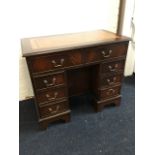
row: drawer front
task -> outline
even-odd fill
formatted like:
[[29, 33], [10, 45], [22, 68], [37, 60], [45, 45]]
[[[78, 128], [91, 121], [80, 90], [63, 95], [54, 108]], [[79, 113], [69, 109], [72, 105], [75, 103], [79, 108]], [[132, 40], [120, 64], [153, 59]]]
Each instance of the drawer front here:
[[107, 89], [99, 90], [100, 92], [100, 98], [104, 100], [105, 99], [110, 98], [116, 96], [120, 94], [121, 86], [120, 85], [118, 86], [112, 87]]
[[52, 89], [53, 88], [49, 89], [45, 90], [46, 91], [41, 91], [37, 92], [36, 96], [37, 100], [40, 105], [43, 104], [44, 104], [48, 102], [56, 101], [60, 99], [62, 99], [67, 96], [66, 93], [66, 88], [64, 87], [60, 87], [62, 88], [58, 88]]
[[86, 61], [87, 63], [92, 62], [103, 60], [104, 60], [117, 57], [124, 56], [126, 55], [127, 49], [127, 45], [125, 44], [115, 44], [111, 45], [108, 45], [102, 46], [91, 48], [89, 48], [87, 53], [86, 56]]
[[76, 52], [72, 51], [74, 52], [67, 52], [63, 54], [56, 54], [41, 56], [31, 57], [29, 60], [30, 65], [31, 63], [31, 70], [33, 73], [46, 72], [53, 70], [59, 69], [67, 67], [76, 65], [80, 65], [82, 62], [82, 56], [80, 52]]
[[40, 113], [40, 117], [41, 117], [44, 118], [42, 117], [52, 116], [58, 114], [62, 112], [66, 112], [64, 111], [69, 110], [68, 101], [62, 101], [64, 102], [60, 102], [56, 104], [50, 104], [50, 105], [39, 108]]
[[121, 101], [121, 95], [114, 97], [109, 99], [103, 100], [100, 101], [99, 106], [99, 107], [103, 107], [107, 105], [113, 104], [118, 105], [120, 105]]
[[120, 73], [124, 71], [124, 68], [125, 62], [123, 59], [122, 61], [118, 61], [106, 63], [101, 64], [101, 73]]
[[36, 89], [40, 90], [41, 89], [52, 87], [58, 86], [64, 84], [65, 82], [65, 77], [64, 73], [58, 73], [56, 74], [51, 74], [35, 78], [34, 79]]
[[122, 82], [123, 75], [114, 75], [116, 76], [105, 77], [103, 78], [101, 77], [100, 85], [103, 87], [110, 87]]

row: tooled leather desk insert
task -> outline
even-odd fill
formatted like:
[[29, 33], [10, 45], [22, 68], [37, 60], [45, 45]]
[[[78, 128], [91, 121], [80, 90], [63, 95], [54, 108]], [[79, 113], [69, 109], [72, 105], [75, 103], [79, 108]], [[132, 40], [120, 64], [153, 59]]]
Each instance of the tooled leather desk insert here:
[[73, 34], [57, 35], [44, 37], [40, 37], [26, 38], [21, 40], [23, 55], [26, 59], [33, 87], [35, 100], [35, 104], [39, 122], [42, 128], [47, 128], [48, 124], [54, 121], [59, 120], [63, 120], [66, 122], [70, 121], [70, 113], [71, 111], [69, 101], [69, 97], [82, 94], [86, 92], [91, 92], [93, 98], [92, 102], [94, 106], [95, 111], [100, 111], [107, 105], [112, 104], [119, 105], [121, 100], [121, 85], [123, 77], [124, 68], [129, 38], [123, 36], [119, 36], [114, 33], [102, 30], [97, 30], [97, 31], [77, 33]]

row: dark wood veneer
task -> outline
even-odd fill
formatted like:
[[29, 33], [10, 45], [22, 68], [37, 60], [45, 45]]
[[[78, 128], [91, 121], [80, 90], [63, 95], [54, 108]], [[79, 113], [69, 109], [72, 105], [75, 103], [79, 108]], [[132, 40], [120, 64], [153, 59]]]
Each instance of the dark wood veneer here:
[[106, 88], [99, 88], [100, 99], [106, 100], [105, 99], [111, 98], [120, 94], [121, 86], [119, 85], [114, 86], [109, 88], [104, 89]]
[[46, 106], [41, 107], [39, 108], [40, 112], [40, 116], [43, 118], [48, 116], [52, 116], [66, 111], [68, 110], [68, 101], [64, 101], [66, 102], [60, 102], [56, 104], [49, 104]]
[[54, 88], [49, 88], [45, 90], [40, 91], [36, 93], [36, 98], [39, 104], [44, 104], [48, 102], [53, 102], [63, 98], [67, 97], [66, 88], [64, 87], [58, 87]]
[[38, 116], [38, 120], [42, 128], [47, 128], [49, 123], [58, 120], [63, 120], [66, 122], [70, 121], [70, 116], [69, 97], [89, 92], [92, 94], [93, 98], [94, 107], [96, 111], [100, 111], [107, 105], [114, 103], [116, 105], [120, 105], [121, 97], [120, 93], [121, 89], [121, 84], [123, 77], [124, 68], [129, 38], [117, 35], [113, 33], [106, 31], [100, 30], [98, 31], [65, 35], [61, 36], [62, 35], [55, 36], [32, 38], [22, 39], [22, 46], [23, 54], [26, 58], [33, 86], [35, 97], [35, 103]]
[[38, 90], [40, 90], [52, 87], [60, 86], [65, 84], [65, 82], [64, 71], [62, 74], [62, 72], [60, 73], [46, 75], [42, 75], [44, 76], [34, 78], [35, 84], [35, 88]]
[[105, 74], [106, 73], [119, 73], [124, 71], [125, 60], [120, 60], [122, 61], [115, 61], [106, 63], [102, 63], [101, 68], [101, 73]]
[[80, 50], [78, 51], [72, 51], [64, 52], [57, 54], [52, 55], [48, 54], [47, 55], [37, 56], [31, 57], [29, 61], [31, 66], [32, 72], [34, 73], [38, 73], [61, 69], [63, 68], [67, 68], [68, 67], [82, 64], [83, 60], [82, 55], [80, 52]]
[[99, 61], [109, 59], [121, 56], [125, 56], [126, 54], [127, 44], [123, 43], [119, 43], [121, 44], [112, 44], [105, 46], [107, 45], [103, 46], [99, 46], [91, 48], [88, 48], [87, 51], [88, 51], [86, 57], [86, 62], [89, 62], [87, 63], [92, 62]]
[[101, 87], [105, 88], [113, 86], [119, 84], [121, 84], [123, 77], [123, 75], [121, 74], [117, 74], [115, 75], [111, 75], [106, 77], [105, 78], [102, 74], [100, 78], [101, 78], [100, 83]]

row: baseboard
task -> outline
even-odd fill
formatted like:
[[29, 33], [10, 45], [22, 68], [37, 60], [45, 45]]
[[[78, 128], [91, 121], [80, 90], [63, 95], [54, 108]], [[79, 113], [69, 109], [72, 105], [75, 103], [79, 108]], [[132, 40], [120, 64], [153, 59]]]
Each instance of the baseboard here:
[[30, 97], [32, 98], [27, 98], [23, 100], [20, 100], [19, 103], [32, 102], [34, 102], [34, 97]]

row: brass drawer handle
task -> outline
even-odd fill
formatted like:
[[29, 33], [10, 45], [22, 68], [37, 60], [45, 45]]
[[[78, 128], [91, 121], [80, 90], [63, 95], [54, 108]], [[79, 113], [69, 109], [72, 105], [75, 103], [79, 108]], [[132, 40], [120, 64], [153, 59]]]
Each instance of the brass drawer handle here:
[[55, 60], [52, 60], [52, 64], [53, 64], [55, 68], [60, 67], [62, 67], [64, 63], [64, 59], [63, 58], [60, 60], [60, 64], [57, 64]]
[[113, 85], [116, 81], [117, 78], [115, 77], [113, 77], [113, 81], [109, 79], [107, 79], [107, 81], [109, 85]]
[[54, 112], [52, 108], [48, 108], [48, 111], [51, 113], [57, 113], [59, 111], [60, 107], [58, 104], [56, 107], [56, 111], [55, 109]]
[[109, 95], [111, 94], [112, 96], [115, 92], [115, 90], [113, 89], [109, 89], [106, 94]]
[[110, 71], [113, 71], [111, 72], [117, 71], [118, 65], [119, 64], [115, 64], [115, 66], [113, 68], [111, 65], [109, 66], [108, 67]]
[[102, 54], [105, 58], [110, 57], [110, 56], [112, 52], [112, 50], [109, 50], [107, 56], [105, 52], [105, 51], [100, 52], [102, 53]]
[[43, 82], [45, 83], [47, 87], [52, 86], [54, 86], [56, 81], [56, 80], [55, 76], [52, 80], [52, 83], [48, 83], [48, 80], [44, 80]]
[[54, 97], [52, 97], [48, 94], [46, 94], [47, 99], [50, 100], [55, 100], [57, 98], [58, 94], [58, 92], [55, 92], [54, 95]]

